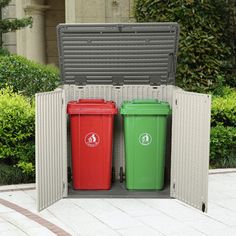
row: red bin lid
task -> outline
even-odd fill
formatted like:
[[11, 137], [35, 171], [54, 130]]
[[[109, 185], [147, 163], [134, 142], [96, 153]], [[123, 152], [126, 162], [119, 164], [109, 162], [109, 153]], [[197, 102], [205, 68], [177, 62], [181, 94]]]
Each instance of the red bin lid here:
[[67, 106], [67, 113], [71, 115], [76, 114], [117, 114], [117, 108], [115, 102], [111, 101], [107, 101], [103, 99], [80, 99], [77, 101], [70, 101]]

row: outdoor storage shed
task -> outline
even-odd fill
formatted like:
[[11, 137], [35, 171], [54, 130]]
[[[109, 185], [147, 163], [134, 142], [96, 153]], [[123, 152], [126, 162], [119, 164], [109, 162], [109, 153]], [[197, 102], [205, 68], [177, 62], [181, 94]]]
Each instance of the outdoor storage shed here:
[[[203, 211], [207, 211], [210, 122], [210, 108], [211, 100], [210, 95], [187, 92], [175, 86], [175, 77], [179, 28], [177, 23], [134, 23], [130, 24], [62, 24], [58, 26], [58, 42], [62, 85], [54, 91], [36, 94], [36, 176], [37, 204], [38, 210], [42, 210], [63, 197], [68, 197], [68, 186], [67, 173], [70, 162], [70, 147], [68, 135], [66, 107], [69, 101], [81, 98], [102, 98], [115, 101], [120, 108], [122, 101], [136, 99], [149, 99], [153, 98], [169, 102], [172, 108], [172, 116], [171, 135], [168, 142], [168, 152], [171, 153], [170, 196], [188, 204]], [[115, 120], [113, 165], [115, 169], [117, 178], [119, 177], [119, 168], [124, 166], [124, 152], [122, 119], [119, 114]]]

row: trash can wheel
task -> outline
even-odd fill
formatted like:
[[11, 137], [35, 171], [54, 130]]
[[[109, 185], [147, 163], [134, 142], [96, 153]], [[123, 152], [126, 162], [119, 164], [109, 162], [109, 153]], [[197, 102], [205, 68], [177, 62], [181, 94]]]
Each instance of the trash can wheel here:
[[119, 172], [120, 179], [120, 183], [123, 183], [124, 179], [124, 174], [123, 167], [120, 167], [120, 174]]

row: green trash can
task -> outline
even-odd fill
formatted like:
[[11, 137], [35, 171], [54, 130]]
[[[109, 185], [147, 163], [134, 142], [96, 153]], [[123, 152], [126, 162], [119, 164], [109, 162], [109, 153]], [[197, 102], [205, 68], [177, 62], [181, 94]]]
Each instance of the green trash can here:
[[120, 112], [124, 117], [125, 152], [125, 166], [126, 188], [130, 190], [140, 190], [144, 189], [151, 190], [159, 190], [163, 189], [164, 183], [165, 154], [166, 144], [167, 116], [172, 113], [168, 102], [159, 101], [154, 99], [148, 100], [134, 100], [130, 102], [123, 102]]

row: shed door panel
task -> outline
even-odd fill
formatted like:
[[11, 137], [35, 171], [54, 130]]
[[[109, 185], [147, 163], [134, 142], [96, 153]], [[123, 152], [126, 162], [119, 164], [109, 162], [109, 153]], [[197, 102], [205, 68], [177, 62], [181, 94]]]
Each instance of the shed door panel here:
[[64, 93], [63, 89], [56, 91], [36, 94], [36, 180], [37, 202], [37, 207], [39, 211], [49, 206], [60, 199], [65, 195], [66, 187], [66, 167], [65, 162], [66, 158], [65, 129], [66, 121], [64, 105], [63, 106]]
[[171, 196], [205, 212], [207, 211], [208, 191], [208, 179], [209, 157], [210, 127], [211, 98], [209, 95], [180, 91], [174, 93], [173, 111], [172, 132], [172, 143], [171, 166]]

